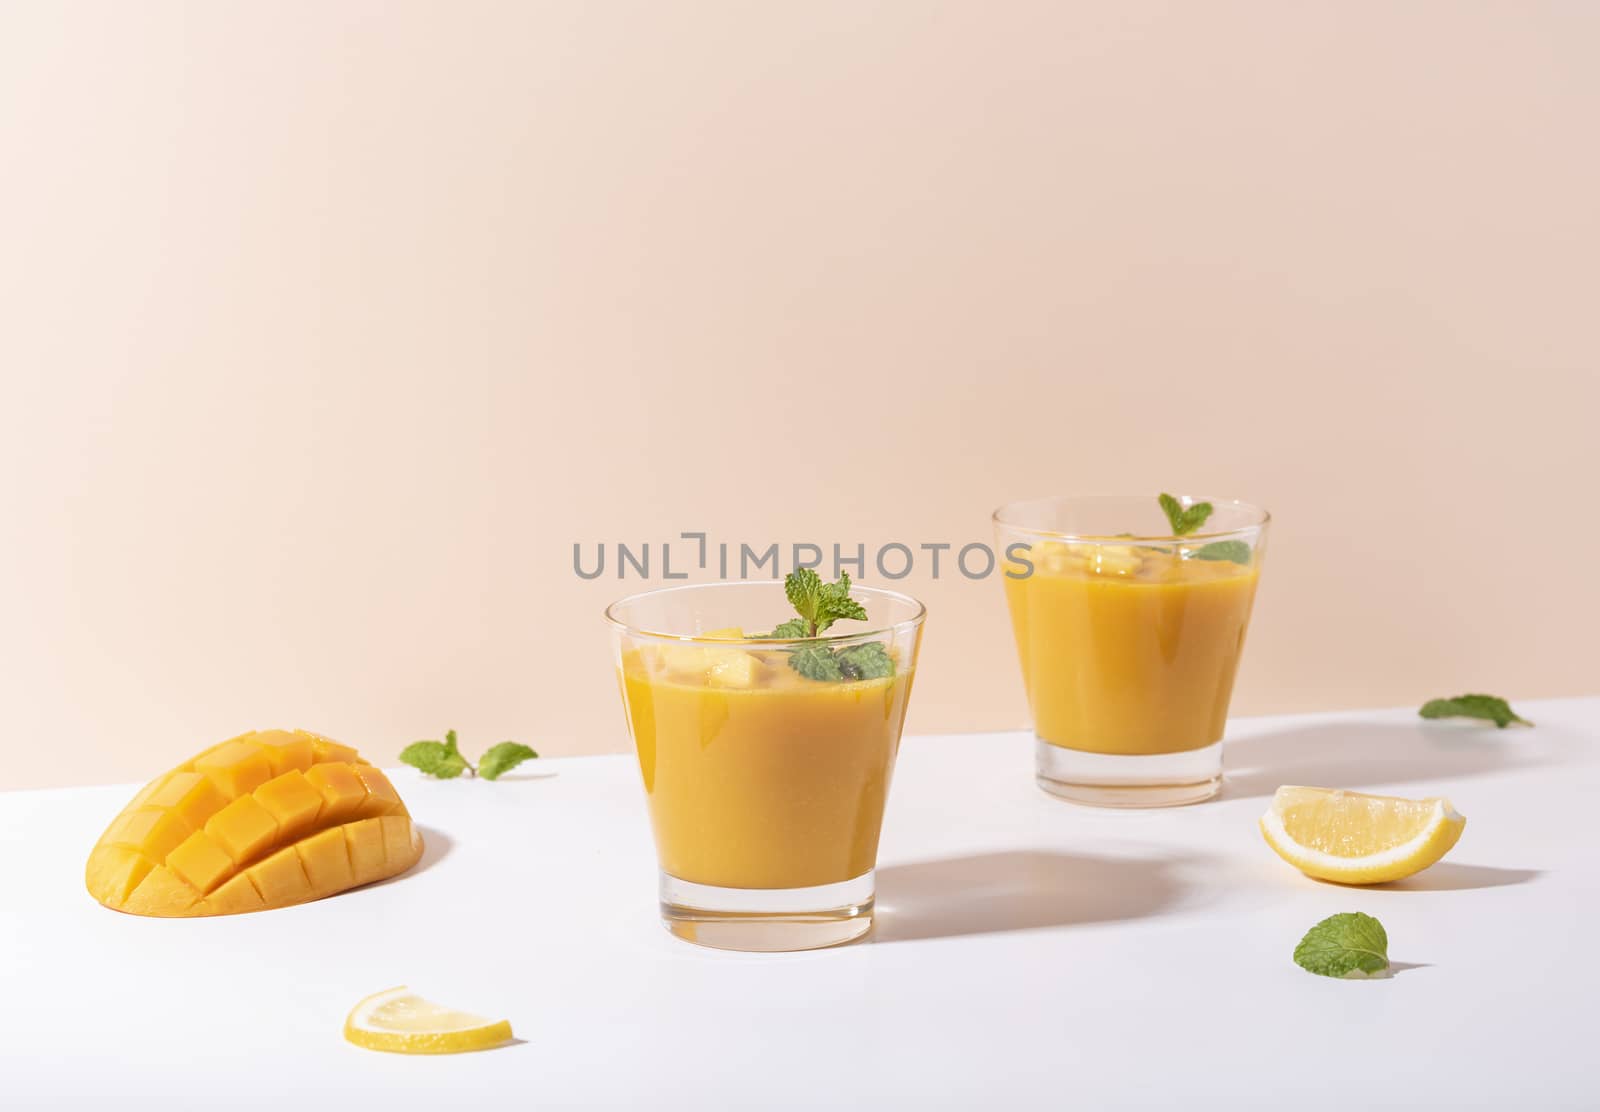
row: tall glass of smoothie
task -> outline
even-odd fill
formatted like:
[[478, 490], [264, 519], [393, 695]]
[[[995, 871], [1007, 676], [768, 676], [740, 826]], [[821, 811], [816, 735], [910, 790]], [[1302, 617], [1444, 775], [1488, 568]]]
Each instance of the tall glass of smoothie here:
[[1037, 783], [1047, 792], [1075, 802], [1116, 807], [1154, 807], [1198, 802], [1216, 794], [1222, 784], [1222, 737], [1261, 568], [1269, 514], [1239, 501], [1172, 498], [1169, 512], [1153, 494], [1147, 497], [1064, 497], [1012, 503], [993, 514], [1010, 613], [1035, 730]]
[[874, 870], [885, 803], [915, 670], [925, 610], [917, 600], [891, 591], [855, 586], [849, 591], [865, 618], [837, 621], [816, 637], [791, 636], [796, 613], [779, 582], [729, 582], [680, 586], [628, 597], [608, 607], [623, 700], [645, 790], [660, 864], [660, 911], [666, 928], [681, 939], [717, 948], [762, 951], [806, 950], [846, 942], [870, 930], [874, 899]]

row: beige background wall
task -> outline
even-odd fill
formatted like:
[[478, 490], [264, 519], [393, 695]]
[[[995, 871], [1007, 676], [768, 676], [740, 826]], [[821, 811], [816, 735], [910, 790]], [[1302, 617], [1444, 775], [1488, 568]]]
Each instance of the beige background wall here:
[[[626, 747], [599, 608], [636, 584], [575, 579], [572, 542], [661, 540], [693, 528], [730, 541], [985, 541], [994, 504], [1040, 493], [1182, 490], [1236, 495], [1273, 508], [1277, 527], [1236, 707], [1244, 713], [1412, 702], [1468, 687], [1524, 697], [1597, 690], [1600, 528], [1594, 505], [1600, 270], [1600, 6], [1588, 4], [16, 3], [0, 4], [0, 458], [4, 468], [1, 685], [8, 743], [0, 787], [134, 779], [251, 725], [305, 724], [390, 757], [404, 742], [457, 726], [470, 748], [511, 736], [558, 755]], [[912, 578], [932, 609], [913, 730], [1019, 727], [1025, 714], [996, 583]]]

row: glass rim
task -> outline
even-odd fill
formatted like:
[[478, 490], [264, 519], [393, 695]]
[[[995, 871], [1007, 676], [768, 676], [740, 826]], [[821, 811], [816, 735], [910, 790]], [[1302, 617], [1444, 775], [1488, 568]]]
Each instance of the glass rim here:
[[916, 609], [910, 617], [868, 629], [840, 633], [826, 632], [814, 637], [788, 638], [753, 637], [730, 638], [668, 632], [650, 629], [624, 621], [615, 613], [620, 607], [663, 595], [737, 587], [757, 587], [768, 584], [782, 592], [782, 580], [723, 580], [656, 588], [635, 593], [613, 601], [603, 611], [604, 618], [613, 629], [631, 636], [677, 642], [726, 646], [745, 645], [768, 647], [862, 640], [874, 637], [911, 631], [922, 624], [927, 614], [926, 605], [911, 595], [897, 591], [851, 582], [852, 597], [859, 594], [910, 605]]
[[1041, 537], [1096, 544], [1123, 544], [1153, 542], [1183, 545], [1247, 537], [1262, 532], [1271, 521], [1271, 514], [1263, 508], [1241, 500], [1179, 495], [1180, 500], [1187, 499], [1188, 503], [1209, 502], [1216, 508], [1227, 507], [1244, 512], [1255, 519], [1249, 524], [1226, 530], [1206, 530], [1185, 534], [1166, 533], [1109, 535], [1065, 532], [1026, 525], [1006, 518], [1008, 511], [1053, 504], [1088, 504], [1132, 501], [1153, 497], [1146, 495], [1067, 495], [1018, 500], [1004, 504], [994, 510], [990, 518], [996, 527]]

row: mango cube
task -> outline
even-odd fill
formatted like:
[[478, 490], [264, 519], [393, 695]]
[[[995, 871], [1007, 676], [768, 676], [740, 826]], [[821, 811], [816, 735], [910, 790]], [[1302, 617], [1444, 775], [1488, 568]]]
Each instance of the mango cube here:
[[382, 830], [386, 859], [390, 867], [396, 860], [407, 860], [414, 861], [420, 858], [423, 848], [422, 839], [409, 819], [396, 816], [384, 816], [379, 821]]
[[291, 770], [260, 785], [252, 795], [271, 815], [276, 822], [280, 840], [291, 841], [314, 828], [323, 806], [323, 796], [301, 771]]
[[102, 837], [102, 843], [128, 846], [138, 849], [153, 860], [160, 861], [194, 831], [192, 826], [184, 819], [167, 808], [153, 807], [148, 805], [120, 815]]
[[[757, 686], [761, 663], [756, 656], [742, 649], [698, 644], [667, 644], [649, 648], [654, 670], [664, 671], [677, 678], [728, 688], [743, 688]], [[700, 635], [704, 638], [726, 639], [741, 635], [740, 630], [730, 628]]]
[[210, 891], [234, 872], [234, 862], [231, 856], [220, 847], [203, 831], [197, 831], [168, 855], [167, 866], [202, 894]]
[[124, 909], [135, 914], [158, 916], [180, 915], [186, 912], [200, 900], [200, 893], [175, 873], [164, 866], [156, 866], [128, 897]]
[[266, 909], [267, 905], [258, 891], [249, 871], [235, 875], [207, 896], [205, 900], [209, 914], [233, 914]]
[[278, 837], [278, 826], [270, 811], [252, 795], [244, 795], [235, 800], [211, 818], [206, 824], [205, 831], [237, 864], [243, 865], [264, 855], [268, 848], [276, 844]]
[[178, 771], [165, 778], [162, 787], [148, 798], [147, 805], [168, 808], [195, 829], [201, 828], [212, 815], [226, 806], [229, 800], [217, 787], [211, 778], [198, 773]]
[[356, 884], [364, 884], [383, 877], [386, 860], [384, 837], [381, 818], [372, 818], [344, 824], [342, 828], [353, 874]]
[[754, 654], [739, 650], [706, 649], [708, 661], [706, 675], [708, 686], [726, 688], [748, 688], [757, 686], [761, 663]]
[[323, 798], [322, 823], [329, 824], [347, 821], [363, 806], [368, 789], [351, 765], [340, 762], [315, 765], [306, 774], [307, 781], [319, 791]]
[[1132, 546], [1120, 545], [1094, 545], [1088, 554], [1090, 570], [1097, 574], [1122, 577], [1135, 574], [1140, 570], [1143, 561]]
[[230, 800], [250, 792], [272, 776], [272, 768], [264, 749], [250, 740], [236, 740], [225, 744], [193, 761], [193, 770], [208, 775]]
[[1064, 574], [1069, 572], [1086, 570], [1087, 566], [1086, 553], [1083, 546], [1076, 546], [1054, 541], [1046, 541], [1033, 544], [1030, 558], [1034, 564], [1036, 572], [1041, 571], [1047, 574]]
[[248, 875], [255, 885], [265, 905], [269, 907], [280, 907], [308, 901], [313, 898], [311, 886], [296, 847], [291, 845], [274, 853], [250, 869]]
[[317, 833], [296, 843], [294, 847], [300, 858], [314, 898], [318, 898], [356, 886], [343, 830], [338, 826]]
[[341, 745], [319, 735], [304, 734], [312, 743], [316, 758], [316, 763], [340, 762], [355, 765], [366, 764], [355, 749]]
[[403, 807], [397, 792], [382, 771], [368, 764], [354, 767], [354, 772], [366, 790], [366, 799], [356, 812], [356, 816], [361, 818], [378, 817]]
[[274, 778], [290, 770], [304, 772], [316, 762], [316, 754], [312, 737], [289, 731], [267, 731], [256, 735], [255, 740], [264, 747]]

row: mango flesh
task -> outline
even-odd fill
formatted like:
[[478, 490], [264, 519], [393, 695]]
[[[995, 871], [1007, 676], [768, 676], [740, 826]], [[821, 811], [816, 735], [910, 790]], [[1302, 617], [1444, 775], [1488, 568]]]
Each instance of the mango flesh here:
[[299, 730], [254, 732], [220, 743], [147, 784], [111, 823], [89, 856], [85, 881], [91, 896], [109, 908], [135, 914], [160, 917], [210, 916], [270, 909], [318, 899], [402, 873], [418, 861], [424, 846], [403, 802], [383, 772], [362, 760], [355, 750]]

